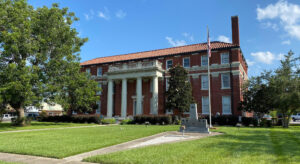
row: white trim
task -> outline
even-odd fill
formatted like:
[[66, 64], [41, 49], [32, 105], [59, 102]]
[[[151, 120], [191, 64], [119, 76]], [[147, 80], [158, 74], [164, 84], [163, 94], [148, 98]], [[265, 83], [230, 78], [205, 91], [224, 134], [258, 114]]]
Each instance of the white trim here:
[[208, 96], [202, 96], [201, 100], [202, 106], [201, 105], [202, 109], [202, 114], [206, 115], [209, 114], [209, 103], [207, 104], [208, 108], [208, 111], [207, 112], [203, 112], [204, 110], [204, 98], [207, 98], [208, 100]]
[[[190, 68], [191, 67], [190, 58], [191, 57], [186, 57], [182, 59], [182, 66], [185, 68]], [[187, 59], [189, 60], [189, 66], [187, 67], [184, 66], [184, 60]]]
[[[220, 56], [221, 62], [219, 63], [224, 64], [229, 64], [230, 63], [229, 54], [228, 52], [224, 52], [226, 53], [221, 53]], [[223, 63], [223, 59], [226, 54], [228, 58], [228, 62], [227, 63]]]
[[[103, 71], [102, 67], [97, 67], [97, 75], [95, 76], [100, 77], [104, 76], [103, 75]], [[101, 75], [99, 75], [99, 68], [101, 68]]]
[[[229, 73], [222, 73], [221, 76], [221, 89], [230, 89], [230, 84], [231, 80], [230, 75]], [[224, 87], [223, 84], [223, 77], [224, 75], [228, 75], [229, 79], [229, 87]]]
[[[232, 105], [231, 102], [231, 96], [226, 96], [222, 96], [222, 115], [231, 115], [231, 105]], [[224, 97], [229, 98], [229, 110], [230, 112], [226, 112], [225, 114], [224, 110], [224, 105], [228, 105], [228, 104], [224, 104], [224, 100], [226, 100], [223, 98], [226, 98]]]
[[[201, 75], [201, 90], [208, 90], [208, 78], [207, 74], [205, 75]], [[205, 78], [207, 79], [207, 88], [203, 88], [203, 79]], [[203, 77], [204, 77], [204, 78], [203, 78]]]
[[166, 59], [166, 68], [165, 66], [166, 70], [170, 69], [171, 67], [169, 69], [168, 67], [168, 61], [171, 61], [172, 62], [172, 68], [173, 66], [173, 60], [172, 59], [168, 59], [167, 61]]

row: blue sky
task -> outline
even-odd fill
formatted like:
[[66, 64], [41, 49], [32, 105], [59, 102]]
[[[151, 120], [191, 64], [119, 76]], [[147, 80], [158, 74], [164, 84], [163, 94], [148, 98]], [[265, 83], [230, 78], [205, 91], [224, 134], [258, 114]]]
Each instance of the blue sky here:
[[53, 3], [59, 3], [61, 7], [68, 7], [70, 11], [73, 11], [80, 20], [74, 24], [81, 37], [88, 37], [89, 41], [82, 47], [81, 57], [81, 61], [89, 60], [94, 58], [163, 48], [198, 43], [206, 41], [206, 28], [208, 25], [210, 32], [211, 40], [231, 41], [231, 16], [238, 15], [240, 24], [240, 40], [243, 53], [248, 62], [249, 68], [248, 72], [250, 76], [256, 75], [265, 69], [275, 69], [279, 64], [279, 59], [291, 49], [299, 56], [300, 51], [300, 1], [296, 0], [213, 0], [206, 1], [194, 0], [83, 0], [51, 0], [43, 1], [29, 0], [30, 4], [36, 7], [49, 6]]

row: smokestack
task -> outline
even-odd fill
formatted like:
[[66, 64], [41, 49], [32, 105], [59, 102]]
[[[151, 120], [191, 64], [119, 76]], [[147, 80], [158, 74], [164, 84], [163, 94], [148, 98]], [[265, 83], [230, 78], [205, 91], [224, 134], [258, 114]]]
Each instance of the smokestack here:
[[233, 16], [231, 17], [232, 29], [232, 43], [238, 45], [238, 46], [240, 45], [239, 32], [239, 23], [238, 16]]

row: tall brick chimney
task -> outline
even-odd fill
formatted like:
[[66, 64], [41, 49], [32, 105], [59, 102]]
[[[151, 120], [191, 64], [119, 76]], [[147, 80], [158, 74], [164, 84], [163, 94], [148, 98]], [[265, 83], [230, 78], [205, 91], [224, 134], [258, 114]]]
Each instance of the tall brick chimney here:
[[233, 16], [231, 17], [232, 29], [232, 43], [238, 45], [240, 45], [239, 30], [239, 23], [238, 16]]

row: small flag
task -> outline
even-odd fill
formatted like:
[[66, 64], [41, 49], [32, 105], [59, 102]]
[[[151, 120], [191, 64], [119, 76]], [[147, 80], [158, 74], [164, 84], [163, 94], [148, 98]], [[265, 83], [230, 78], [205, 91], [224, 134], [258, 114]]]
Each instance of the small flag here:
[[207, 40], [207, 44], [208, 48], [207, 46], [208, 53], [208, 57], [211, 57], [211, 48], [209, 34], [209, 29], [207, 28], [208, 37]]

